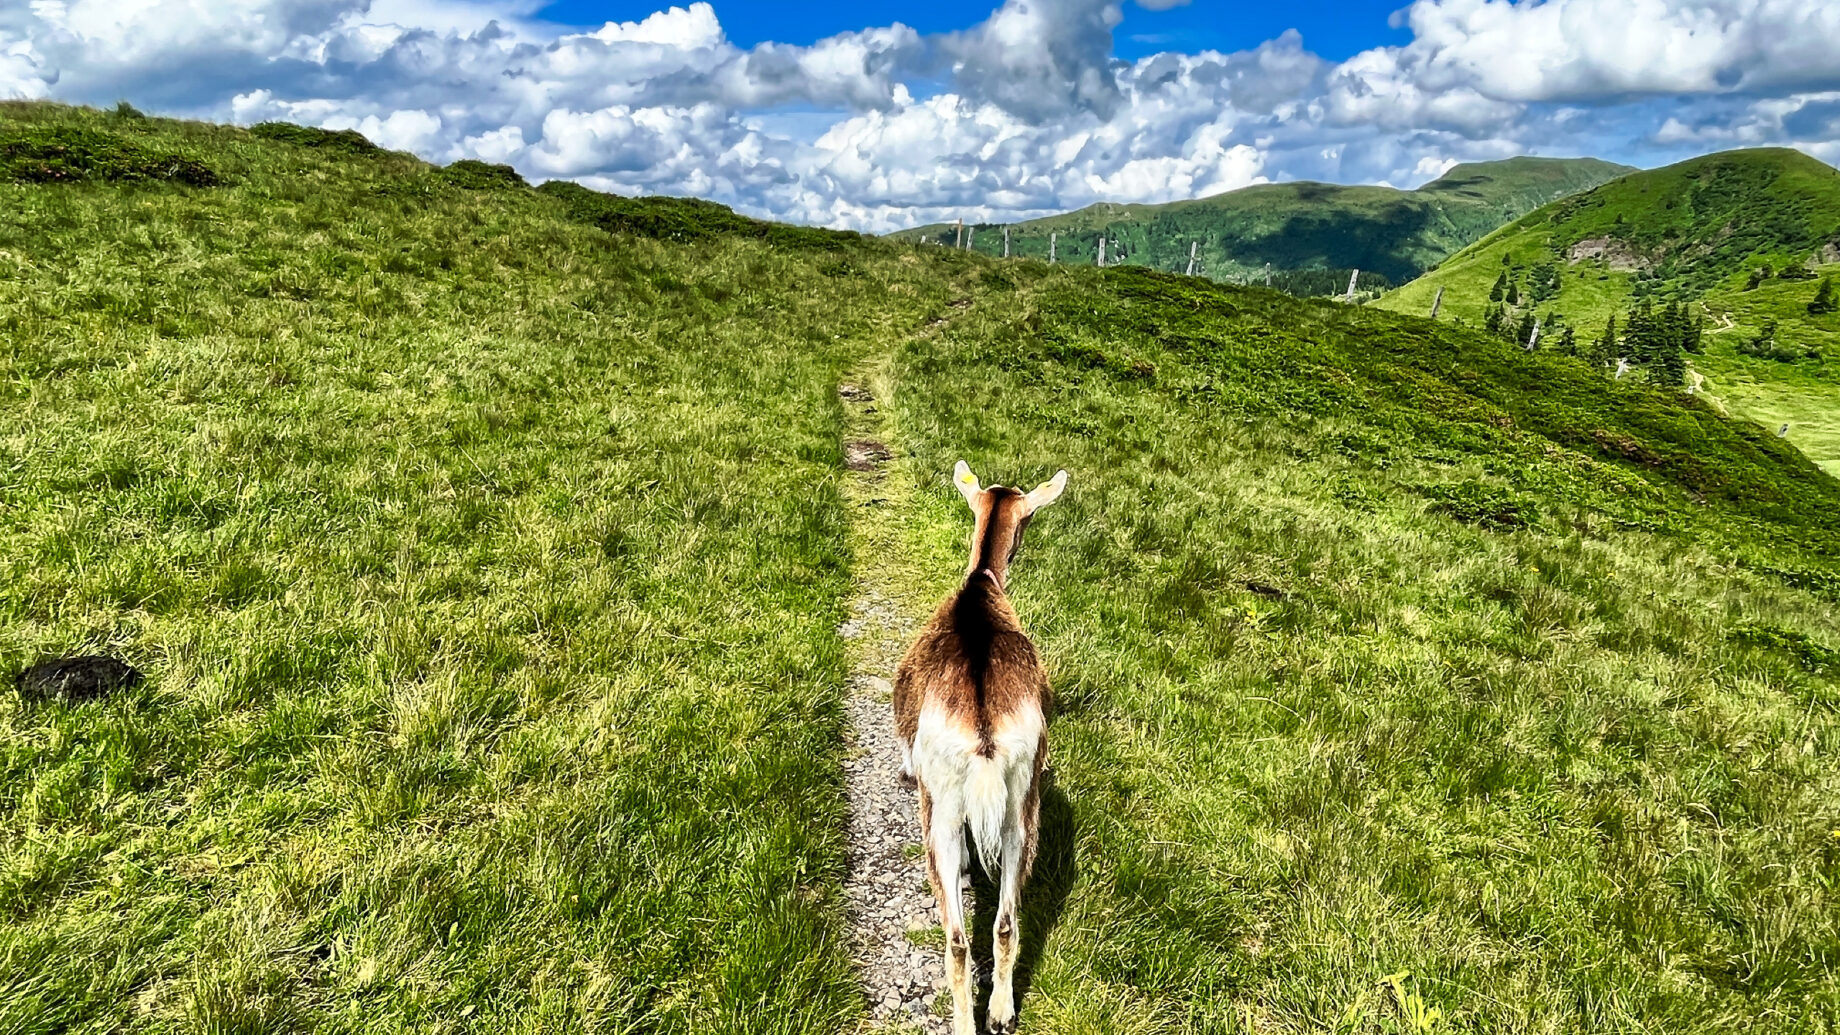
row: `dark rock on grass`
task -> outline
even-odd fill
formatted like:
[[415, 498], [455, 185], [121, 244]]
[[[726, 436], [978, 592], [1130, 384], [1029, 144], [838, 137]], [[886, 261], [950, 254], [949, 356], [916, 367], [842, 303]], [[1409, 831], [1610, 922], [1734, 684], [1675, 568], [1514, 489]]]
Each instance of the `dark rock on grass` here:
[[875, 469], [876, 465], [891, 459], [892, 454], [884, 444], [871, 438], [847, 442], [844, 447], [844, 456], [847, 468], [854, 471], [866, 471]]
[[16, 689], [24, 696], [30, 698], [47, 698], [58, 697], [74, 701], [98, 698], [138, 684], [144, 678], [139, 671], [126, 663], [114, 658], [92, 655], [42, 660], [20, 672], [15, 680]]

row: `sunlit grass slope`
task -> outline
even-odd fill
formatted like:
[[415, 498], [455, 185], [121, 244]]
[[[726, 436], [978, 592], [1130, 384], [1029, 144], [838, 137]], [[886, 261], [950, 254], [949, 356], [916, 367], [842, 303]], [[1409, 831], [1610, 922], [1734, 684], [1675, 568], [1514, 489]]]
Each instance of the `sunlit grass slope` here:
[[[924, 500], [907, 535], [932, 558], [923, 598], [948, 588], [962, 547], [964, 509], [939, 475], [961, 454], [986, 478], [1027, 484], [1062, 465], [1075, 473], [1063, 501], [1033, 523], [1012, 580], [1020, 612], [1041, 641], [1060, 696], [1052, 758], [1069, 810], [1056, 816], [1028, 923], [1051, 924], [1022, 1022], [1043, 1031], [1830, 1031], [1840, 1016], [1840, 731], [1833, 510], [1840, 487], [1774, 440], [1715, 419], [1705, 407], [1425, 321], [1126, 271], [1029, 277], [937, 343], [904, 351], [897, 377], [902, 472]], [[1746, 500], [1769, 495], [1787, 508], [1762, 521]], [[1750, 489], [1707, 482], [1749, 469]]]
[[[1029, 892], [1022, 1025], [1035, 1032], [1831, 1031], [1840, 1020], [1840, 752], [1839, 486], [1771, 432], [1685, 398], [1424, 320], [1132, 270], [1056, 268], [746, 221], [714, 206], [531, 189], [491, 166], [440, 170], [336, 136], [200, 126], [40, 106], [0, 108], [0, 361], [0, 659], [104, 649], [146, 669], [145, 685], [105, 701], [0, 701], [0, 1031], [856, 1031], [863, 1013], [841, 936], [843, 614], [852, 575], [883, 581], [923, 614], [961, 572], [968, 517], [944, 475], [962, 455], [989, 481], [1074, 472], [1068, 495], [1032, 525], [1011, 584], [1060, 695], [1042, 862]], [[875, 570], [850, 570], [836, 383], [872, 368], [896, 457], [876, 520], [901, 532]]]
[[[1775, 427], [1789, 423], [1789, 439], [1831, 472], [1840, 469], [1840, 315], [1807, 313], [1822, 275], [1839, 281], [1840, 211], [1840, 172], [1797, 151], [1757, 149], [1708, 156], [1661, 169], [1633, 174], [1535, 211], [1445, 260], [1438, 268], [1380, 298], [1378, 306], [1424, 316], [1441, 288], [1440, 317], [1479, 326], [1490, 304], [1490, 290], [1505, 272], [1525, 288], [1530, 271], [1544, 262], [1559, 269], [1558, 290], [1551, 298], [1521, 305], [1549, 318], [1557, 314], [1573, 326], [1581, 342], [1597, 338], [1612, 315], [1625, 313], [1639, 298], [1688, 301], [1705, 318], [1707, 354], [1690, 358], [1712, 397], [1732, 412]], [[1791, 360], [1759, 358], [1738, 350], [1770, 321], [1777, 322], [1777, 342], [1820, 352]], [[1751, 271], [1801, 267], [1813, 258], [1815, 279], [1766, 278], [1750, 287]], [[1582, 241], [1608, 242], [1609, 254], [1580, 257], [1572, 251]]]
[[[451, 177], [403, 155], [264, 139], [233, 129], [14, 105], [0, 109], [0, 136], [89, 171], [73, 181], [0, 182], [0, 742], [0, 1031], [837, 1031], [860, 1009], [835, 914], [841, 854], [839, 601], [846, 587], [835, 382], [853, 355], [944, 305], [951, 277], [916, 278], [891, 250], [794, 250], [743, 237], [668, 243], [572, 223], [562, 201], [492, 177]], [[22, 702], [10, 674], [42, 652], [117, 651], [149, 673], [143, 688], [99, 703]], [[215, 171], [219, 187], [111, 181], [72, 127], [159, 154], [192, 156]]]

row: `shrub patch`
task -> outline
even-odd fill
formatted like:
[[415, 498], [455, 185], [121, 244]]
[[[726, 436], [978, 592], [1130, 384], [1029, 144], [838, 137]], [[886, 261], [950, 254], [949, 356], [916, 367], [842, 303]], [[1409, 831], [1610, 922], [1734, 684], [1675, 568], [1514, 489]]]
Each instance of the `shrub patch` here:
[[1504, 489], [1473, 481], [1445, 485], [1421, 486], [1416, 491], [1435, 502], [1427, 509], [1433, 513], [1445, 514], [1459, 521], [1498, 531], [1509, 531], [1527, 527], [1538, 521], [1538, 510], [1531, 502], [1517, 497]]
[[471, 159], [463, 159], [444, 168], [439, 175], [451, 185], [468, 190], [504, 190], [528, 188], [528, 182], [509, 165], [487, 163]]
[[179, 153], [150, 149], [118, 136], [94, 130], [65, 127], [45, 128], [18, 128], [0, 135], [0, 179], [17, 183], [44, 183], [94, 181], [125, 182], [164, 181], [199, 186], [215, 186], [221, 179], [204, 163]]
[[277, 121], [260, 123], [250, 127], [250, 135], [297, 146], [356, 154], [380, 153], [383, 149], [355, 130], [330, 130]]

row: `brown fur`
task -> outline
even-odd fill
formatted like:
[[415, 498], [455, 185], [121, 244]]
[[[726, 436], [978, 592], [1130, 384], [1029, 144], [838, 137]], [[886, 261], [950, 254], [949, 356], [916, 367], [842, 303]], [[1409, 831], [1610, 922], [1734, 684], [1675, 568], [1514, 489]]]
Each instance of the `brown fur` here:
[[[965, 492], [975, 514], [967, 575], [959, 589], [943, 601], [905, 654], [897, 671], [892, 700], [897, 733], [911, 757], [923, 708], [930, 702], [967, 734], [975, 734], [976, 753], [988, 759], [996, 753], [995, 731], [1011, 717], [1038, 706], [1044, 721], [1027, 790], [1021, 805], [1021, 843], [1008, 898], [1001, 903], [993, 938], [997, 974], [1006, 1016], [999, 1017], [997, 988], [993, 988], [990, 1031], [1014, 1032], [1015, 1016], [1011, 981], [1019, 948], [1019, 887], [1029, 876], [1037, 849], [1041, 775], [1047, 759], [1046, 723], [1051, 701], [1046, 674], [1005, 593], [1005, 575], [1034, 509], [1033, 497], [1006, 486], [979, 490], [967, 472]], [[945, 907], [948, 895], [957, 896], [960, 859], [941, 859], [934, 843], [932, 795], [923, 783], [918, 789], [920, 820], [926, 844], [927, 875], [942, 909], [947, 934], [948, 972], [954, 993], [954, 1032], [970, 1032], [969, 943], [961, 923], [955, 924]], [[1063, 474], [1047, 500], [1058, 494]]]
[[943, 601], [905, 654], [897, 671], [893, 697], [897, 735], [911, 747], [916, 733], [922, 704], [929, 697], [940, 702], [947, 712], [978, 731], [982, 754], [989, 755], [992, 718], [1009, 714], [1029, 700], [1041, 698], [1045, 715], [1050, 691], [1037, 655], [1004, 591], [1002, 580], [1028, 522], [1021, 492], [1001, 485], [988, 488], [992, 504], [979, 514], [974, 530], [971, 569], [960, 589]]

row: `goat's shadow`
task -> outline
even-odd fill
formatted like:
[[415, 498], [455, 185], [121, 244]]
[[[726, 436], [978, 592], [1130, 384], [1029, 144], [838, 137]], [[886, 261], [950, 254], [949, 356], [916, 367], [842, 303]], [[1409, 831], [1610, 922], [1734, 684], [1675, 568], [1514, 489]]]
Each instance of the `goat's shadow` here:
[[[1020, 1016], [1047, 938], [1058, 923], [1078, 872], [1076, 854], [1078, 823], [1069, 799], [1056, 783], [1051, 770], [1044, 774], [1040, 804], [1037, 855], [1030, 878], [1022, 889], [1020, 942], [1014, 981], [1015, 1001]], [[978, 1030], [984, 1030], [992, 970], [994, 965], [992, 933], [997, 917], [999, 889], [975, 862], [972, 867], [973, 907], [969, 934], [979, 977], [976, 1010]]]

